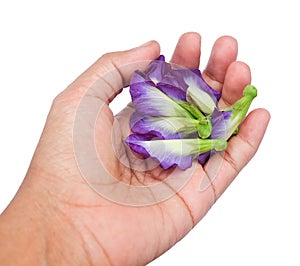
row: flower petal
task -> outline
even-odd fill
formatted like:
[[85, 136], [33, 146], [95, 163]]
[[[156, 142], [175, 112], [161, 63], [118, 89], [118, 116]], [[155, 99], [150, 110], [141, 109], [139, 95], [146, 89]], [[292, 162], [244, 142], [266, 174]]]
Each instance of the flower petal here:
[[186, 96], [186, 92], [179, 87], [177, 87], [173, 85], [161, 82], [157, 84], [157, 88], [158, 88], [167, 95], [171, 98], [178, 101], [185, 101]]
[[[218, 109], [216, 107], [212, 114], [211, 119], [212, 129], [211, 134], [209, 138], [212, 139], [222, 139], [226, 140], [226, 134], [228, 122], [232, 113], [231, 111], [221, 111]], [[210, 157], [216, 153], [215, 149], [212, 150], [199, 155], [198, 158], [198, 162], [202, 165], [203, 165], [207, 162]]]
[[198, 69], [179, 69], [180, 72], [184, 79], [184, 80], [189, 86], [193, 84], [196, 84], [196, 87], [200, 88], [211, 96], [215, 102], [216, 103], [217, 103], [221, 96], [221, 92], [215, 90], [208, 84], [206, 82], [203, 78], [203, 77], [200, 70]]
[[148, 158], [150, 155], [145, 148], [141, 145], [137, 144], [140, 141], [148, 141], [154, 138], [152, 135], [151, 135], [132, 134], [128, 136], [125, 141], [127, 144], [131, 149], [132, 150], [141, 155], [145, 158]]
[[217, 150], [224, 150], [227, 146], [227, 142], [223, 140], [218, 139], [212, 140], [208, 139], [204, 140], [200, 139], [182, 139], [160, 140], [155, 140], [145, 141], [136, 139], [128, 137], [126, 141], [129, 146], [135, 148], [135, 151], [142, 148], [143, 153], [149, 154], [152, 157], [159, 161], [162, 167], [166, 169], [173, 166], [177, 166], [182, 169], [185, 169], [191, 166], [193, 158], [198, 154], [206, 152], [215, 148]]
[[213, 111], [217, 104], [218, 100], [220, 97], [220, 92], [218, 92], [212, 89], [203, 79], [200, 72], [198, 73], [200, 74], [195, 74], [194, 71], [183, 69], [181, 71], [185, 81], [188, 86], [187, 92], [186, 94], [186, 98], [188, 102], [196, 105], [202, 111], [207, 114], [212, 114]]
[[214, 102], [210, 96], [205, 92], [200, 90], [196, 87], [192, 86], [190, 86], [187, 91], [186, 98], [188, 102], [196, 105], [202, 111], [207, 114], [211, 114], [215, 108], [216, 106]]
[[146, 82], [135, 83], [131, 84], [130, 89], [131, 97], [134, 105], [137, 111], [142, 114], [146, 114], [150, 116], [164, 116], [185, 117], [189, 117], [188, 112], [180, 106], [174, 101], [169, 97], [161, 91], [152, 85]]
[[188, 86], [185, 82], [180, 70], [178, 69], [172, 69], [172, 71], [171, 71], [162, 77], [164, 78], [157, 84], [157, 87], [173, 99], [179, 101], [185, 101], [186, 99], [186, 91], [188, 87]]
[[220, 110], [216, 107], [221, 96], [221, 92], [217, 92], [207, 84], [203, 78], [199, 69], [187, 69], [175, 67], [165, 61], [164, 56], [160, 56], [157, 60], [151, 62], [145, 72], [137, 70], [132, 77], [130, 87], [130, 91], [133, 104], [136, 110], [131, 117], [130, 124], [131, 128], [134, 133], [127, 138], [126, 141], [130, 148], [145, 157], [152, 157], [159, 161], [160, 165], [166, 169], [173, 166], [177, 166], [182, 169], [190, 167], [194, 158], [198, 156], [198, 161], [203, 165], [215, 152], [225, 149], [227, 145], [226, 141], [236, 129], [245, 115], [252, 101], [256, 94], [252, 88], [245, 89], [244, 97], [231, 107], [225, 110]]
[[233, 111], [221, 111], [217, 108], [215, 108], [212, 114], [211, 119], [212, 126], [212, 130], [210, 138], [213, 139], [219, 138], [222, 139], [226, 140], [226, 135], [227, 130], [228, 122], [230, 119], [232, 112]]
[[215, 150], [211, 150], [213, 151], [210, 151], [203, 153], [198, 156], [198, 162], [203, 166], [214, 153], [215, 155]]
[[170, 72], [172, 68], [170, 64], [164, 61], [164, 56], [160, 56], [158, 59], [158, 60], [151, 61], [151, 62], [148, 66], [145, 72], [146, 78], [148, 80], [150, 80], [155, 84], [159, 83], [164, 77], [165, 76]]
[[149, 81], [151, 80], [146, 80], [146, 76], [145, 73], [139, 70], [136, 70], [132, 76], [130, 81], [130, 85], [133, 84]]
[[198, 82], [201, 89], [208, 93], [214, 100], [216, 104], [218, 104], [217, 103], [221, 97], [221, 92], [214, 89], [204, 80], [200, 70], [198, 69], [191, 69], [192, 72], [196, 74], [199, 78]]
[[176, 139], [185, 137], [193, 135], [197, 136], [197, 132], [199, 121], [195, 119], [182, 117], [156, 117], [146, 116], [136, 112], [131, 116], [130, 124], [131, 130], [136, 133], [143, 134], [152, 134], [157, 136], [163, 139]]
[[163, 55], [161, 55], [155, 60], [160, 61], [165, 61], [165, 56]]

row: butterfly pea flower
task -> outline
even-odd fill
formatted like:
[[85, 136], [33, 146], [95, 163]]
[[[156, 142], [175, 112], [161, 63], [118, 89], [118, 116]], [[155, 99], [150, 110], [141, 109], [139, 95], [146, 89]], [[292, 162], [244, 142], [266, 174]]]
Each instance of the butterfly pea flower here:
[[[190, 69], [189, 71], [191, 71], [198, 76], [198, 80], [196, 80], [196, 82], [201, 90], [202, 90], [209, 94], [215, 102], [217, 105], [217, 103], [221, 97], [221, 92], [219, 91], [214, 90], [208, 83], [204, 80], [200, 70], [198, 69]], [[189, 84], [190, 84], [187, 79], [185, 81]], [[187, 71], [186, 69], [184, 69], [180, 71]], [[194, 78], [195, 80], [195, 76], [193, 76]]]
[[172, 67], [170, 63], [165, 62], [165, 58], [162, 54], [157, 60], [152, 60], [147, 68], [144, 72], [137, 70], [134, 74], [131, 79], [130, 85], [137, 84], [141, 82], [145, 82], [157, 88], [173, 99], [181, 101], [185, 101], [186, 94], [186, 90], [188, 86], [184, 81], [181, 73], [177, 70]]
[[192, 166], [192, 161], [198, 154], [206, 152], [210, 150], [214, 149], [218, 151], [224, 150], [227, 146], [227, 141], [220, 139], [203, 139], [199, 138], [189, 139], [163, 139], [165, 140], [157, 139], [151, 140], [151, 136], [147, 135], [132, 134], [126, 139], [126, 143], [130, 146], [131, 149], [135, 151], [141, 155], [145, 158], [151, 157], [158, 161], [163, 169], [167, 169], [174, 166], [178, 166], [180, 169], [184, 170]]
[[147, 134], [151, 133], [166, 139], [173, 138], [178, 138], [190, 136], [196, 133], [202, 138], [208, 138], [211, 132], [211, 125], [210, 120], [195, 107], [184, 102], [178, 102], [174, 100], [153, 85], [146, 82], [140, 82], [138, 83], [132, 83], [130, 89], [132, 100], [135, 107], [136, 111], [131, 117], [130, 121], [130, 125], [133, 132], [141, 134]]
[[144, 114], [155, 117], [189, 117], [188, 112], [175, 101], [152, 84], [144, 81], [144, 82], [131, 83], [130, 88], [130, 92], [133, 104], [137, 112], [143, 115]]
[[[247, 85], [243, 91], [243, 97], [237, 101], [231, 106], [221, 111], [222, 110], [215, 109], [212, 115], [212, 120], [211, 118], [212, 126], [212, 130], [210, 138], [214, 139], [217, 138], [227, 140], [233, 135], [237, 132], [240, 124], [243, 120], [246, 115], [253, 100], [257, 95], [257, 89], [252, 85]], [[212, 151], [200, 154], [198, 160], [202, 165], [217, 151], [213, 150]]]
[[[209, 138], [214, 139], [220, 139], [227, 140], [226, 133], [227, 126], [231, 117], [232, 113], [232, 110], [222, 111], [217, 108], [215, 108], [212, 114], [211, 119], [212, 129], [211, 134]], [[203, 153], [198, 156], [198, 162], [202, 165], [204, 165], [210, 157], [216, 153], [216, 150], [212, 150], [207, 152]]]
[[207, 84], [203, 78], [199, 69], [190, 69], [180, 68], [165, 62], [164, 56], [160, 56], [157, 60], [152, 61], [144, 72], [137, 70], [131, 78], [130, 91], [132, 100], [135, 110], [130, 119], [130, 127], [133, 133], [127, 137], [126, 142], [131, 149], [145, 158], [151, 157], [158, 161], [164, 169], [175, 166], [185, 169], [191, 166], [193, 160], [197, 158], [202, 165], [207, 161], [211, 154], [226, 149], [228, 140], [236, 131], [247, 112], [253, 99], [256, 95], [256, 89], [252, 86], [247, 86], [244, 91], [244, 96], [232, 106], [223, 110], [218, 109], [218, 102], [221, 96], [221, 92], [216, 91]]
[[188, 69], [176, 66], [166, 62], [164, 56], [162, 55], [156, 60], [151, 61], [145, 72], [137, 70], [134, 74], [131, 80], [131, 84], [139, 83], [143, 81], [152, 84], [170, 97], [175, 100], [182, 101], [186, 101], [187, 93], [188, 88], [191, 93], [202, 93], [202, 105], [205, 105], [205, 102], [209, 96], [210, 96], [216, 105], [221, 96], [221, 92], [216, 91], [205, 82], [199, 69]]
[[183, 117], [160, 117], [146, 116], [142, 116], [138, 113], [134, 113], [131, 118], [130, 125], [132, 131], [139, 134], [151, 134], [156, 136], [162, 139], [174, 139], [186, 137], [190, 136], [196, 133], [199, 122], [194, 119], [190, 119]]
[[132, 131], [136, 133], [143, 134], [150, 134], [154, 135], [163, 139], [182, 138], [200, 137], [204, 139], [209, 137], [212, 129], [212, 127], [209, 119], [203, 117], [203, 120], [190, 117], [161, 117], [145, 116], [135, 111], [131, 118], [130, 125]]
[[186, 92], [186, 100], [188, 103], [196, 105], [199, 109], [206, 114], [212, 114], [214, 110], [217, 106], [218, 101], [221, 96], [220, 92], [216, 91], [207, 84], [204, 80], [199, 70], [195, 70], [181, 69], [180, 71], [183, 77], [185, 82], [188, 86]]
[[[196, 90], [202, 90], [200, 86], [204, 87], [203, 92], [209, 98], [209, 93], [213, 95], [215, 103], [219, 93], [215, 91], [206, 84], [202, 78], [200, 71], [176, 68], [172, 68], [170, 64], [164, 62], [164, 58], [160, 56], [159, 60], [152, 61], [145, 72], [136, 71], [131, 80], [130, 87], [131, 97], [136, 110], [135, 114], [131, 118], [131, 128], [133, 132], [144, 134], [152, 133], [163, 138], [171, 138], [184, 137], [193, 135], [196, 131], [201, 138], [207, 138], [211, 132], [211, 126], [210, 119], [201, 112], [196, 105], [186, 102], [186, 94], [188, 87], [195, 87]], [[154, 117], [164, 117], [164, 122], [160, 121]]]

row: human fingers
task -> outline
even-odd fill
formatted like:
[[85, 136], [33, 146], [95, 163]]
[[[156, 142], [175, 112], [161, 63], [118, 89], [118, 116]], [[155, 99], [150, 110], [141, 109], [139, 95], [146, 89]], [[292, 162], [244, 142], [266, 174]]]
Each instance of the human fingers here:
[[241, 125], [240, 129], [237, 135], [231, 138], [223, 159], [223, 163], [219, 173], [213, 183], [216, 198], [220, 197], [220, 196], [234, 179], [237, 175], [242, 169], [251, 159], [257, 151], [262, 140], [268, 125], [270, 119], [270, 115], [268, 111], [264, 109], [256, 109], [249, 114]]
[[116, 95], [122, 88], [128, 86], [132, 73], [137, 69], [144, 69], [148, 65], [149, 61], [156, 59], [160, 53], [160, 49], [159, 44], [155, 41], [150, 41], [138, 47], [126, 51], [107, 53], [101, 57], [72, 83], [62, 94], [75, 94], [76, 98], [80, 98], [96, 83], [97, 88], [101, 98], [106, 98], [111, 100], [111, 97]]
[[[108, 102], [112, 100], [115, 95], [124, 87], [128, 84], [131, 76], [136, 69], [143, 69], [152, 60], [158, 57], [160, 52], [159, 44], [153, 40], [144, 45], [130, 50], [105, 54], [81, 75], [60, 94], [55, 99], [49, 114], [42, 139], [45, 139], [49, 143], [59, 143], [63, 154], [66, 149], [71, 150], [77, 149], [76, 153], [78, 156], [84, 149], [84, 153], [89, 146], [94, 151], [94, 143], [90, 143], [89, 140], [96, 138], [103, 141], [97, 147], [106, 156], [107, 160], [114, 162], [111, 140], [111, 135], [112, 125], [114, 118], [112, 113], [108, 106]], [[66, 140], [58, 141], [60, 137], [66, 137]]]
[[198, 33], [194, 32], [187, 32], [182, 35], [179, 39], [170, 62], [187, 68], [197, 68], [199, 67], [200, 57], [200, 51], [201, 37]]
[[226, 72], [231, 63], [235, 61], [237, 57], [238, 47], [237, 41], [233, 37], [227, 36], [222, 36], [216, 40], [212, 49], [210, 57], [206, 67], [203, 72], [203, 76], [207, 83], [215, 89], [219, 91], [222, 89], [225, 78]]
[[222, 91], [222, 96], [220, 100], [219, 104], [221, 108], [224, 107], [229, 106], [236, 102], [236, 101], [242, 97], [244, 88], [249, 84], [251, 83], [251, 73], [250, 69], [248, 65], [242, 62], [238, 61], [234, 62], [229, 66], [225, 76], [225, 78]]

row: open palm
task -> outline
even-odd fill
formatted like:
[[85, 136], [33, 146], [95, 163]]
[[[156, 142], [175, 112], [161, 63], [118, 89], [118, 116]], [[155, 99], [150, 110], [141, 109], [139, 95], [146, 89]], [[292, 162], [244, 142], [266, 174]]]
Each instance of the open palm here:
[[[187, 234], [202, 218], [239, 172], [243, 168], [256, 152], [265, 132], [269, 118], [268, 112], [262, 109], [253, 111], [244, 121], [238, 134], [231, 139], [223, 157], [219, 157], [218, 171], [214, 173], [212, 168], [202, 167], [197, 163], [184, 181], [178, 185], [175, 177], [171, 183], [165, 182], [174, 176], [180, 178], [184, 173], [177, 170], [162, 170], [159, 166], [149, 171], [142, 171], [143, 161], [136, 157], [139, 163], [132, 167], [134, 157], [124, 146], [116, 144], [115, 140], [124, 138], [129, 133], [128, 121], [131, 110], [130, 106], [114, 117], [109, 108], [108, 101], [127, 85], [134, 69], [130, 67], [121, 68], [136, 62], [156, 59], [159, 55], [159, 45], [155, 42], [151, 42], [146, 45], [127, 51], [108, 54], [101, 58], [55, 99], [43, 133], [24, 183], [14, 202], [22, 201], [22, 193], [34, 201], [38, 197], [41, 203], [44, 216], [48, 222], [46, 228], [52, 252], [47, 255], [49, 260], [59, 260], [67, 265], [134, 265], [143, 265], [159, 256]], [[95, 126], [95, 146], [103, 168], [115, 180], [116, 190], [112, 189], [112, 184], [98, 184], [91, 179], [88, 186], [75, 150], [74, 155], [74, 123], [78, 106], [84, 96], [89, 93], [89, 89], [99, 78], [106, 84], [96, 99], [103, 105]], [[221, 104], [225, 106], [230, 105], [242, 96], [242, 90], [251, 81], [250, 70], [246, 64], [236, 61], [237, 53], [237, 43], [232, 37], [221, 37], [216, 41], [206, 68], [202, 75], [213, 88], [222, 92]], [[186, 33], [180, 39], [170, 62], [189, 68], [198, 68], [200, 57], [200, 36], [195, 33]], [[143, 192], [131, 190], [135, 186], [146, 187], [147, 195], [143, 197]], [[153, 185], [162, 185], [169, 189], [148, 189]], [[118, 189], [116, 184], [124, 184], [126, 189]], [[101, 189], [106, 186], [106, 192], [101, 196]], [[86, 169], [94, 170], [92, 163]], [[110, 76], [106, 73], [118, 73]], [[80, 147], [85, 145], [83, 139]]]

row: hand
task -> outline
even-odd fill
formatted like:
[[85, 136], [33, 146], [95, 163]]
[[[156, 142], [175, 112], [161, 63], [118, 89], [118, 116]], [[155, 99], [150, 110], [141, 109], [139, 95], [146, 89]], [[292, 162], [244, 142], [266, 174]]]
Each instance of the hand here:
[[[202, 168], [198, 163], [186, 185], [167, 200], [146, 206], [135, 207], [111, 201], [96, 193], [85, 181], [78, 167], [73, 148], [73, 128], [78, 106], [93, 84], [100, 80], [103, 86], [92, 98], [97, 100], [103, 107], [95, 127], [96, 150], [108, 173], [129, 186], [154, 183], [175, 174], [172, 170], [164, 171], [158, 167], [145, 173], [128, 168], [116, 157], [111, 139], [114, 121], [119, 125], [123, 135], [127, 134], [130, 106], [114, 117], [108, 106], [108, 101], [128, 84], [137, 62], [156, 59], [160, 53], [159, 44], [153, 41], [143, 46], [126, 51], [107, 54], [102, 57], [76, 80], [54, 100], [42, 135], [25, 179], [15, 198], [1, 216], [0, 223], [0, 243], [6, 241], [1, 245], [0, 260], [6, 265], [15, 265], [19, 263], [37, 265], [47, 262], [51, 265], [144, 265], [159, 256], [187, 234], [201, 219], [256, 152], [265, 132], [270, 117], [266, 110], [260, 109], [251, 112], [240, 127], [239, 133], [230, 140], [219, 170], [215, 176], [211, 178], [211, 168]], [[232, 37], [221, 37], [216, 41], [206, 68], [203, 72], [203, 76], [212, 87], [222, 91], [221, 105], [230, 105], [241, 97], [243, 88], [251, 82], [250, 69], [246, 64], [236, 61], [237, 53], [237, 42]], [[180, 38], [170, 62], [190, 68], [199, 68], [200, 52], [200, 36], [195, 33], [186, 33]], [[203, 189], [199, 189], [205, 178], [208, 182], [208, 186]], [[122, 160], [132, 161], [121, 151]]]

